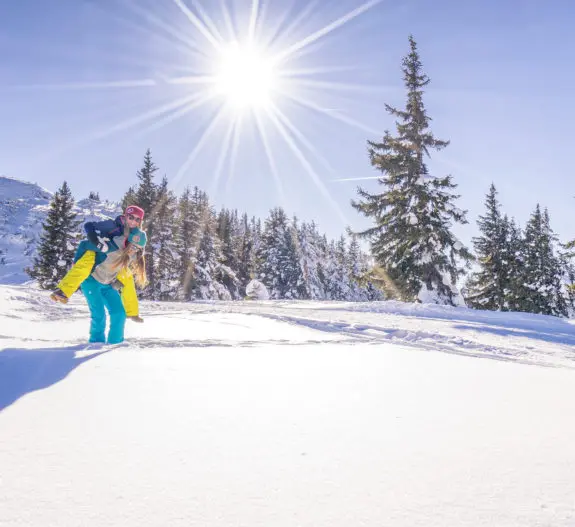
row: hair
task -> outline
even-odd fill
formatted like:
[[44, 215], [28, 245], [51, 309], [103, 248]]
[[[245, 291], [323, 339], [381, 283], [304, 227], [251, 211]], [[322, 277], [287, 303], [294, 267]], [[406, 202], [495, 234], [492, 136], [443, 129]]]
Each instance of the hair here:
[[138, 254], [135, 260], [131, 260], [127, 246], [126, 248], [121, 249], [122, 253], [120, 258], [114, 266], [115, 269], [120, 268], [120, 269], [125, 268], [129, 269], [133, 274], [137, 285], [142, 288], [147, 284], [147, 278], [144, 253], [143, 249], [138, 249]]

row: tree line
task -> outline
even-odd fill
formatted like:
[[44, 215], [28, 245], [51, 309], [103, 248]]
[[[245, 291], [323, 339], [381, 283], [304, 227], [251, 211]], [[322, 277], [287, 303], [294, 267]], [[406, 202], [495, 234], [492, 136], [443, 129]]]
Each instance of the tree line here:
[[[122, 204], [135, 203], [148, 211], [146, 226], [150, 242], [145, 254], [150, 283], [143, 292], [144, 297], [159, 300], [242, 299], [242, 290], [251, 278], [258, 278], [267, 286], [273, 299], [355, 300], [366, 301], [393, 298], [409, 302], [429, 302], [491, 310], [520, 311], [570, 317], [575, 310], [575, 241], [561, 244], [551, 227], [548, 210], [538, 204], [523, 229], [503, 212], [494, 183], [486, 194], [485, 213], [478, 218], [479, 236], [472, 238], [473, 250], [466, 248], [452, 232], [454, 224], [467, 224], [467, 211], [457, 208], [457, 186], [451, 175], [438, 177], [429, 173], [427, 163], [432, 151], [442, 151], [450, 142], [434, 137], [423, 101], [424, 89], [431, 79], [425, 74], [415, 39], [409, 36], [409, 53], [403, 58], [402, 69], [407, 96], [405, 108], [385, 107], [395, 121], [395, 132], [385, 131], [381, 141], [367, 140], [371, 165], [382, 174], [377, 180], [379, 193], [357, 188], [358, 198], [350, 201], [353, 208], [373, 221], [372, 227], [329, 241], [314, 224], [290, 219], [282, 208], [274, 208], [264, 221], [226, 209], [216, 212], [205, 193], [196, 187], [186, 189], [180, 197], [173, 194], [165, 177], [157, 184], [155, 178], [156, 167], [148, 149], [136, 183], [125, 195]], [[70, 248], [63, 240], [75, 240], [74, 235], [62, 237], [57, 231], [73, 233], [76, 228], [71, 210], [69, 190], [66, 184], [55, 195], [32, 274], [42, 285], [52, 287], [59, 273], [70, 263]], [[358, 242], [362, 237], [369, 242], [370, 255], [362, 253]], [[59, 254], [52, 255], [48, 247], [63, 245]], [[95, 191], [91, 197], [100, 199]]]

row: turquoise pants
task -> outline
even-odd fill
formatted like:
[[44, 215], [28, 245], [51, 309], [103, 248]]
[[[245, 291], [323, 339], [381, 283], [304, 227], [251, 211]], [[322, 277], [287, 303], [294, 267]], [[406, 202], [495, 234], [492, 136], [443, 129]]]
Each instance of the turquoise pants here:
[[126, 313], [119, 293], [109, 285], [101, 284], [91, 276], [82, 283], [81, 288], [87, 301], [91, 314], [90, 337], [89, 342], [106, 342], [105, 329], [106, 331], [106, 309], [110, 318], [110, 325], [107, 340], [108, 344], [116, 344], [124, 341], [124, 332], [126, 317]]

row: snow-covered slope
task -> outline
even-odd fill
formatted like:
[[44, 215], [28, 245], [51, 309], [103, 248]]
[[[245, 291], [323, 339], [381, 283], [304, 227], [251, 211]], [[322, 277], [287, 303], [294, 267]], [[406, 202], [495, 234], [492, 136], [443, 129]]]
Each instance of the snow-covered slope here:
[[[49, 203], [53, 194], [33, 183], [24, 182], [16, 179], [0, 176], [0, 283], [9, 284], [16, 284], [26, 282], [29, 278], [24, 269], [31, 264], [38, 244], [43, 222], [49, 209]], [[80, 220], [86, 221], [113, 217], [120, 212], [118, 204], [106, 201], [100, 202], [85, 199], [77, 202], [76, 207]]]
[[384, 302], [368, 304], [324, 302], [142, 303], [143, 324], [128, 324], [126, 346], [91, 348], [85, 344], [89, 322], [84, 299], [77, 293], [67, 306], [51, 304], [44, 293], [27, 286], [0, 286], [0, 523], [3, 527], [56, 525], [60, 527], [116, 525], [124, 527], [187, 526], [415, 527], [420, 526], [574, 527], [575, 523], [575, 419], [575, 325], [565, 320], [542, 316]]

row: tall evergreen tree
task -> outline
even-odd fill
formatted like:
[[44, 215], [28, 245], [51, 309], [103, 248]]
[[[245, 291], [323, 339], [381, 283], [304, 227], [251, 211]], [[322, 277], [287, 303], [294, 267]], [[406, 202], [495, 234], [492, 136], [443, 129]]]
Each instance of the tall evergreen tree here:
[[298, 232], [300, 252], [300, 264], [302, 271], [305, 288], [305, 298], [321, 300], [326, 298], [325, 287], [321, 275], [321, 263], [324, 257], [322, 253], [319, 234], [315, 222], [307, 223], [303, 222]]
[[153, 291], [157, 291], [156, 278], [156, 270], [154, 266], [154, 257], [155, 231], [154, 226], [156, 213], [155, 209], [159, 196], [159, 185], [154, 181], [155, 175], [158, 169], [152, 159], [151, 151], [148, 149], [145, 154], [142, 168], [137, 173], [138, 183], [136, 187], [131, 187], [125, 195], [122, 201], [123, 210], [128, 205], [136, 205], [144, 209], [146, 213], [144, 228], [146, 231], [148, 239], [148, 245], [145, 252], [145, 261], [148, 280], [148, 285], [143, 292], [143, 297], [147, 298], [151, 297]]
[[181, 285], [179, 299], [184, 300], [189, 299], [189, 292], [186, 280], [190, 272], [194, 256], [195, 240], [194, 240], [196, 224], [197, 224], [190, 188], [186, 186], [178, 202], [177, 217], [176, 221], [177, 225], [175, 236], [179, 262], [178, 271]]
[[509, 252], [509, 231], [508, 224], [501, 215], [501, 208], [497, 196], [496, 186], [492, 183], [486, 198], [486, 215], [479, 217], [478, 224], [481, 235], [472, 239], [479, 266], [478, 270], [471, 275], [467, 285], [468, 293], [466, 299], [469, 306], [479, 309], [507, 311], [507, 296], [510, 286], [511, 262]]
[[232, 300], [231, 294], [223, 283], [228, 277], [229, 269], [222, 264], [223, 257], [221, 243], [217, 235], [217, 219], [213, 210], [210, 206], [204, 213], [202, 219], [202, 227], [200, 231], [200, 238], [193, 262], [193, 273], [190, 278], [190, 294], [192, 298], [201, 299]]
[[349, 270], [349, 263], [345, 238], [343, 235], [336, 241], [332, 240], [328, 247], [328, 252], [326, 280], [326, 293], [329, 300], [351, 300], [351, 288]]
[[303, 283], [297, 250], [296, 234], [289, 222], [284, 210], [279, 207], [270, 211], [270, 216], [266, 219], [262, 239], [262, 244], [260, 248], [259, 259], [261, 263], [259, 271], [261, 280], [267, 288], [272, 299], [281, 299], [298, 298], [298, 290], [302, 287]]
[[222, 260], [221, 264], [227, 268], [227, 273], [222, 278], [224, 285], [229, 291], [232, 299], [236, 299], [240, 298], [240, 283], [236, 273], [239, 267], [238, 256], [237, 250], [239, 231], [237, 212], [233, 212], [227, 209], [222, 209], [218, 216], [218, 235], [221, 243], [222, 253]]
[[50, 204], [50, 208], [44, 223], [37, 255], [34, 259], [32, 269], [25, 269], [31, 277], [37, 280], [42, 289], [54, 289], [66, 273], [68, 268], [72, 265], [75, 248], [80, 236], [78, 228], [80, 223], [77, 219], [77, 215], [74, 211], [74, 199], [67, 183], [66, 180], [54, 195]]
[[[196, 286], [196, 267], [198, 260], [198, 254], [206, 229], [211, 229], [212, 211], [207, 194], [195, 186], [189, 198], [189, 217], [188, 217], [190, 237], [188, 238], [189, 250], [189, 262], [182, 277], [183, 291], [184, 300], [193, 297], [192, 291]], [[215, 225], [213, 230], [207, 233], [208, 240], [212, 235], [217, 235]], [[210, 245], [207, 240], [204, 240], [204, 247]], [[195, 295], [196, 298], [204, 298], [201, 296]], [[219, 252], [216, 258], [220, 258]]]
[[241, 218], [238, 230], [238, 237], [236, 241], [237, 252], [238, 258], [236, 275], [241, 289], [241, 295], [245, 295], [245, 287], [252, 278], [256, 277], [256, 257], [255, 242], [248, 215], [244, 213]]
[[568, 310], [562, 279], [564, 270], [561, 265], [561, 261], [556, 253], [556, 237], [551, 228], [547, 209], [542, 213], [538, 203], [526, 226], [522, 246], [522, 264], [517, 273], [518, 279], [518, 310], [533, 313], [560, 316], [567, 316]]
[[560, 256], [564, 270], [564, 274], [563, 279], [565, 286], [569, 315], [571, 317], [575, 315], [575, 240], [574, 240], [562, 245], [561, 249]]
[[155, 239], [151, 242], [153, 246], [155, 277], [154, 285], [150, 292], [151, 298], [158, 300], [173, 300], [177, 298], [180, 285], [179, 262], [176, 233], [176, 216], [177, 200], [173, 193], [168, 188], [168, 180], [164, 177], [158, 190], [158, 199], [155, 207], [154, 226]]
[[461, 262], [467, 263], [472, 257], [469, 251], [457, 241], [451, 230], [453, 223], [467, 224], [466, 213], [453, 204], [459, 196], [450, 192], [457, 187], [450, 176], [439, 178], [431, 177], [424, 159], [430, 156], [430, 150], [442, 150], [449, 142], [436, 139], [429, 129], [429, 120], [423, 102], [423, 89], [431, 81], [423, 71], [415, 40], [409, 36], [410, 52], [403, 60], [404, 83], [407, 89], [407, 108], [401, 111], [386, 104], [387, 111], [396, 118], [397, 135], [393, 136], [387, 130], [380, 144], [368, 141], [371, 164], [384, 174], [378, 181], [385, 188], [380, 194], [371, 194], [358, 187], [361, 200], [352, 202], [352, 206], [366, 216], [374, 219], [375, 226], [357, 234], [370, 239], [372, 252], [376, 260], [385, 270], [405, 300], [455, 304], [461, 301], [455, 283], [464, 272]]

